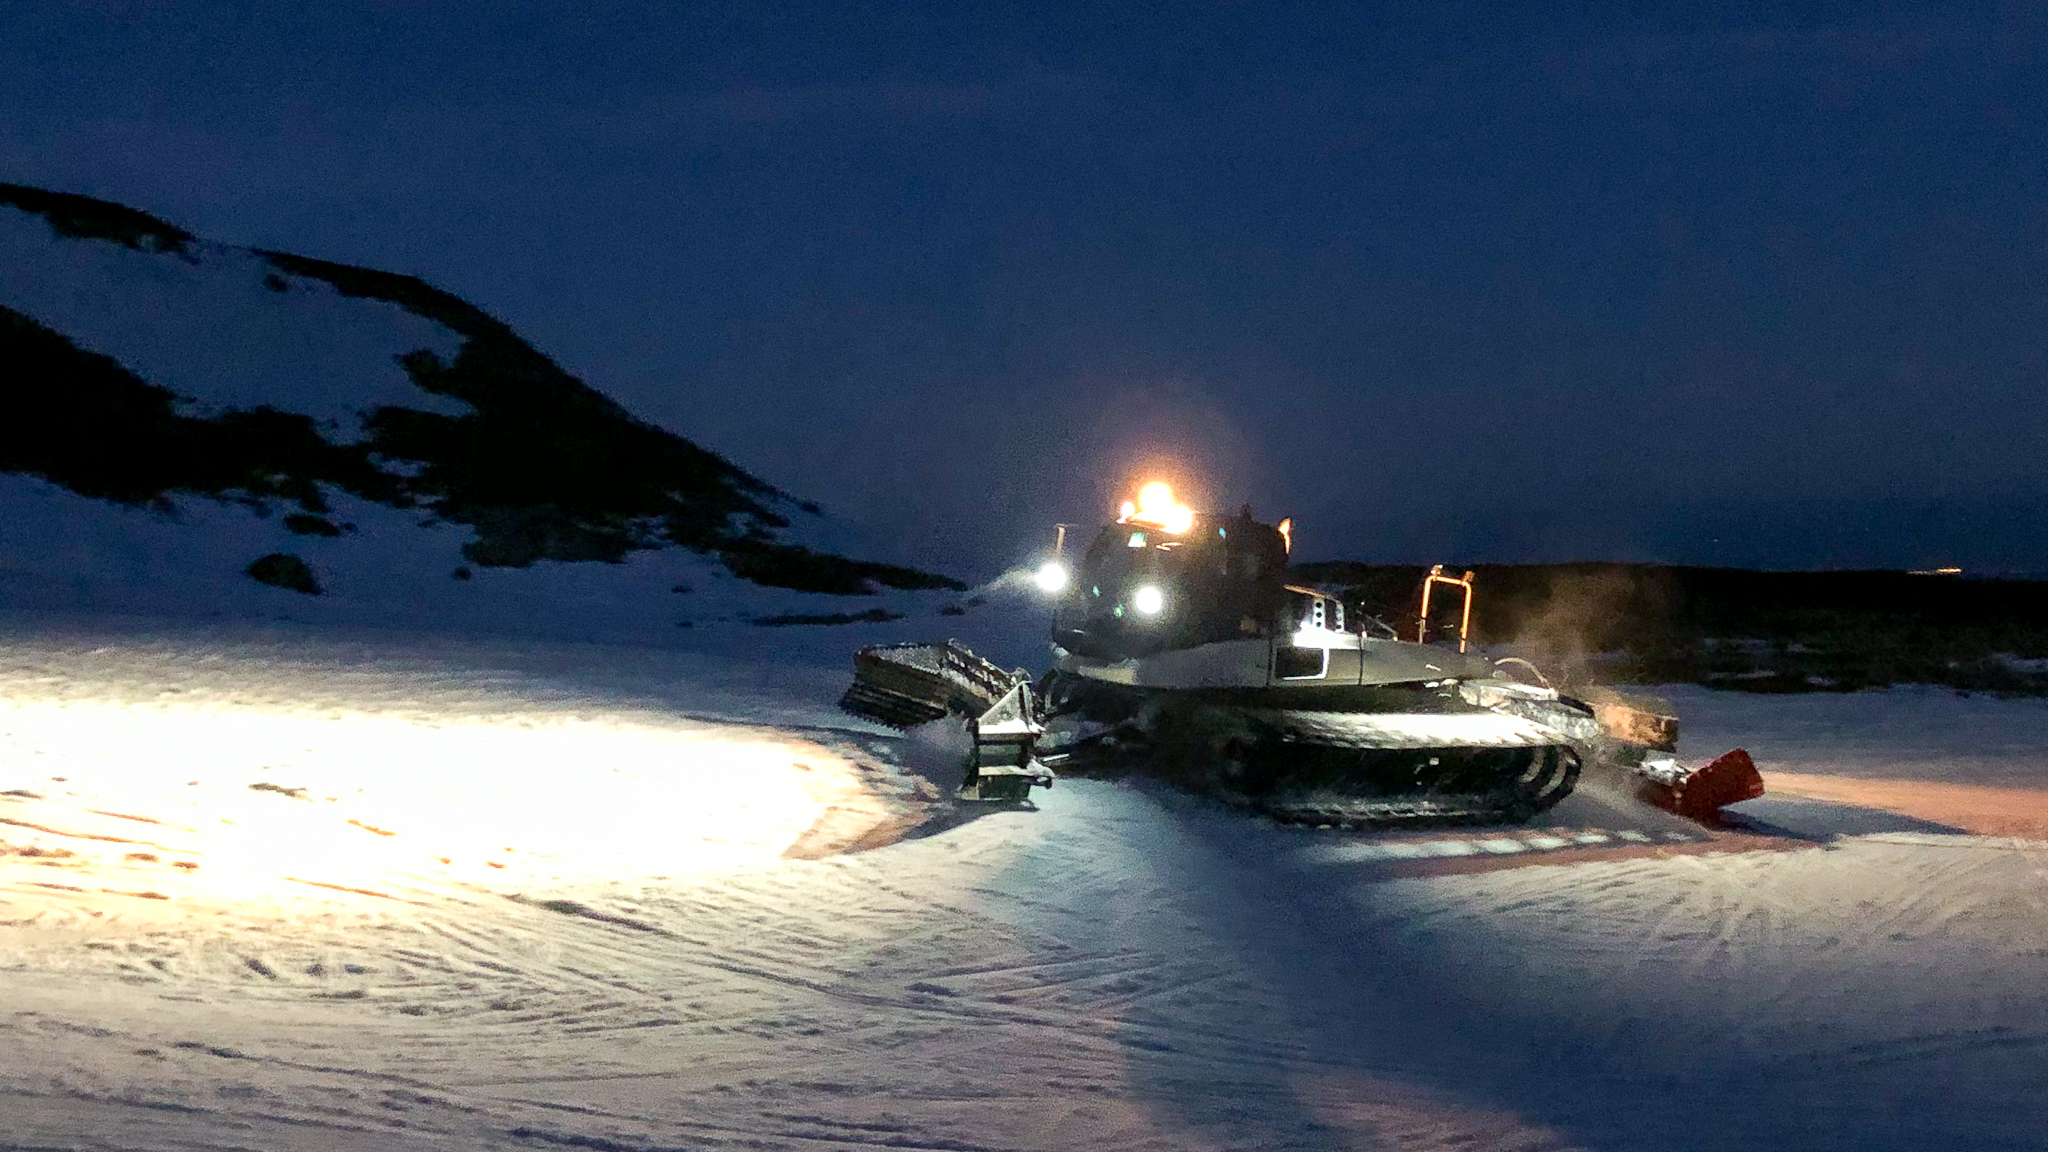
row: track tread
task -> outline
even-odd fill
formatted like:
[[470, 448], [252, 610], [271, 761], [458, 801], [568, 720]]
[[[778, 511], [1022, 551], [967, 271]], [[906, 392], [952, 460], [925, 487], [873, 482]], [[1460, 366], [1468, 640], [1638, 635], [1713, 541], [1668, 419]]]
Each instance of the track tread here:
[[1458, 798], [1373, 801], [1358, 800], [1305, 803], [1274, 803], [1254, 805], [1262, 814], [1281, 823], [1350, 830], [1404, 829], [1523, 822], [1535, 813], [1526, 805], [1506, 804], [1492, 797], [1473, 796]]

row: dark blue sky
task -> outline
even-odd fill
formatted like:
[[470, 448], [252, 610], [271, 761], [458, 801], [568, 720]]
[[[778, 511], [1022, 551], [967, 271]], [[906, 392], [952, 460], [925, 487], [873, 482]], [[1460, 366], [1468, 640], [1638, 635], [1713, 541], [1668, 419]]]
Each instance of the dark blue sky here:
[[1161, 466], [1216, 505], [1295, 515], [1307, 554], [1399, 560], [1627, 558], [1793, 567], [1928, 564], [2048, 570], [2048, 22], [2040, 5], [1612, 5], [1561, 18], [1555, 4], [1416, 5], [1412, 19], [1369, 4], [1016, 5], [134, 3], [15, 3], [0, 13], [0, 177], [122, 200], [216, 238], [417, 273], [494, 311], [591, 384], [788, 489], [874, 526], [900, 555], [980, 575], [1037, 545], [1046, 523], [1099, 517], [1140, 470]]

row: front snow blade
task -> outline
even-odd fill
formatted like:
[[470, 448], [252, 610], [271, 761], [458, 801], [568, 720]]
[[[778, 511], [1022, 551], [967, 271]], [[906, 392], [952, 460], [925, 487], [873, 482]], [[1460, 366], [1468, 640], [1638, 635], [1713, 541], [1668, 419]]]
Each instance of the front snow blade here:
[[1012, 802], [1026, 800], [1032, 786], [1051, 787], [1054, 774], [1035, 758], [1036, 744], [1044, 732], [1030, 683], [1020, 681], [979, 717], [970, 722], [974, 750], [957, 797], [962, 800]]

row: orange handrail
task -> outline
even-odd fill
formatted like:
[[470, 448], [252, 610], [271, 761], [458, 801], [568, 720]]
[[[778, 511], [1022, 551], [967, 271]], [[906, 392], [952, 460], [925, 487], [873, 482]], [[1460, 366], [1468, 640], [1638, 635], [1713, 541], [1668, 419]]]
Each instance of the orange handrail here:
[[1465, 592], [1459, 629], [1459, 651], [1463, 654], [1467, 649], [1473, 594], [1474, 573], [1468, 569], [1461, 578], [1443, 575], [1443, 565], [1433, 565], [1423, 584], [1418, 620], [1417, 643], [1426, 643], [1429, 623], [1429, 609], [1433, 587], [1440, 583], [1460, 588]]

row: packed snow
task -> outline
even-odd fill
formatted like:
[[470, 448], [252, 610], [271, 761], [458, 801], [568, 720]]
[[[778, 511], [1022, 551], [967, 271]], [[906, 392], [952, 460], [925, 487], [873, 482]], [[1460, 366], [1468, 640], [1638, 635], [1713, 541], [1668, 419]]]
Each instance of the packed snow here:
[[1692, 756], [1745, 744], [1770, 778], [1780, 763], [1854, 794], [1828, 799], [1773, 792], [1728, 828], [1703, 829], [1589, 785], [1537, 826], [1370, 835], [1277, 828], [1140, 781], [1064, 780], [1028, 808], [967, 812], [931, 798], [958, 738], [941, 726], [907, 739], [835, 713], [846, 670], [838, 638], [783, 639], [777, 653], [424, 634], [328, 625], [13, 614], [0, 626], [0, 960], [9, 993], [0, 1011], [0, 1146], [79, 1149], [659, 1149], [2038, 1148], [2048, 1116], [2048, 821], [1998, 835], [1917, 813], [1921, 785], [2039, 795], [2047, 779], [2035, 703], [1902, 691], [1770, 699], [1677, 689]]

